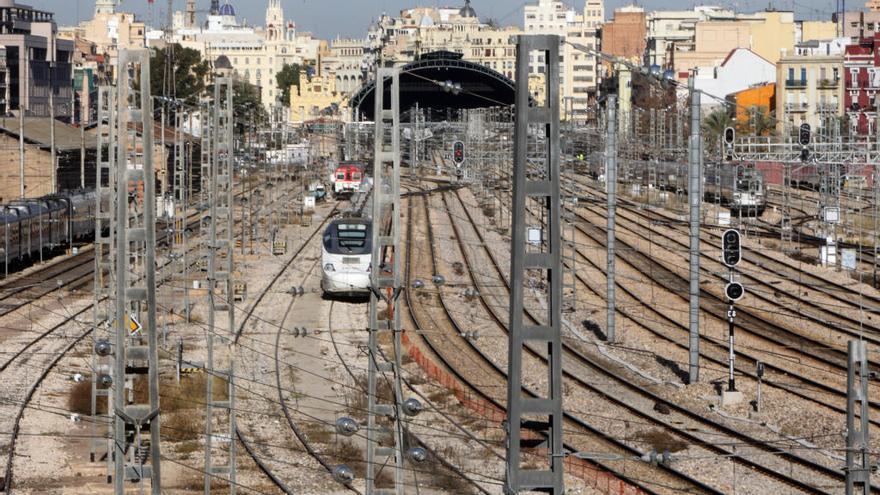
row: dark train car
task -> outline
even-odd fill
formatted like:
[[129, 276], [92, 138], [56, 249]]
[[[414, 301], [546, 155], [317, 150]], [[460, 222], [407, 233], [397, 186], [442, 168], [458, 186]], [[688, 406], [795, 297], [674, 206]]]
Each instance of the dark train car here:
[[17, 262], [21, 256], [21, 225], [18, 210], [6, 207], [0, 207], [0, 240], [0, 262], [8, 265]]

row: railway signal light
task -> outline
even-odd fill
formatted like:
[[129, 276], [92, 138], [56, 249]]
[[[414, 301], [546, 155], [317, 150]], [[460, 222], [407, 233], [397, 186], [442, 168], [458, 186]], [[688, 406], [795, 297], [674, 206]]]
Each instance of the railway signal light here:
[[724, 143], [729, 146], [733, 146], [735, 139], [735, 129], [732, 127], [726, 127], [724, 133]]
[[725, 295], [731, 302], [736, 301], [743, 297], [744, 293], [744, 288], [741, 283], [737, 282], [729, 282], [725, 288]]
[[798, 139], [800, 146], [807, 146], [810, 144], [811, 136], [811, 126], [807, 123], [802, 123], [799, 128]]
[[465, 156], [465, 149], [463, 141], [455, 141], [453, 144], [453, 163], [458, 166], [463, 164]]
[[725, 265], [732, 268], [741, 261], [741, 237], [739, 232], [734, 229], [727, 229], [722, 236], [722, 260]]
[[735, 139], [735, 129], [732, 127], [725, 128], [723, 139], [725, 146], [725, 159], [729, 161], [733, 159], [733, 147]]

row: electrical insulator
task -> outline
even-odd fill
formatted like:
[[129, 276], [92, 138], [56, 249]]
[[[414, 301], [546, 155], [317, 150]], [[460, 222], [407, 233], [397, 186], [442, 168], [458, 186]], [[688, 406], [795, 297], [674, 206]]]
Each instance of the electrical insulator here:
[[421, 403], [417, 399], [413, 398], [408, 398], [403, 404], [403, 410], [406, 415], [411, 416], [416, 416], [422, 411], [423, 407]]

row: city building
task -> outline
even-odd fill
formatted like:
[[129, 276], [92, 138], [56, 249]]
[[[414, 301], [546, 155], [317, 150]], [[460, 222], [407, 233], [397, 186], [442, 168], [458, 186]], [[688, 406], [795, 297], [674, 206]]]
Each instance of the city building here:
[[823, 129], [829, 127], [844, 114], [844, 86], [840, 81], [843, 68], [843, 56], [821, 54], [804, 56], [792, 55], [784, 57], [777, 62], [776, 105], [777, 131], [781, 134], [786, 135], [803, 123], [808, 123], [815, 129]]
[[[45, 117], [26, 117], [24, 121], [25, 163], [24, 171], [25, 197], [37, 197], [55, 192], [52, 188], [52, 170], [50, 128], [50, 120]], [[82, 134], [80, 128], [55, 121], [55, 140], [58, 190], [75, 189], [80, 187], [80, 147], [85, 146], [87, 168], [86, 172], [87, 183], [94, 184], [94, 157], [96, 146], [96, 133], [93, 128]], [[0, 117], [0, 145], [5, 151], [0, 159], [0, 203], [20, 198], [21, 172], [21, 159], [19, 144], [21, 130], [19, 117]]]
[[695, 27], [695, 49], [691, 51], [677, 51], [672, 53], [672, 66], [677, 79], [681, 81], [686, 81], [692, 70], [699, 67], [716, 67], [722, 63], [730, 53], [738, 48], [748, 48], [750, 44], [750, 32], [749, 25], [741, 22], [719, 21], [706, 21], [697, 23]]
[[297, 49], [298, 38], [293, 21], [284, 21], [284, 14], [280, 0], [268, 0], [264, 27], [252, 27], [237, 20], [234, 6], [228, 2], [211, 11], [203, 25], [190, 23], [190, 14], [177, 15], [172, 40], [184, 47], [198, 50], [206, 60], [215, 60], [223, 54], [229, 59], [236, 76], [259, 88], [262, 103], [268, 108], [272, 107], [281, 93], [277, 88], [275, 75], [285, 64], [300, 63], [317, 59], [317, 53], [310, 59], [311, 53], [305, 54]]
[[650, 66], [656, 66], [662, 69], [670, 69], [676, 52], [690, 52], [696, 50], [696, 26], [698, 22], [713, 20], [731, 20], [735, 18], [732, 11], [713, 6], [697, 6], [693, 10], [685, 11], [655, 11], [647, 14], [647, 30], [646, 63]]
[[784, 11], [768, 10], [751, 14], [743, 14], [738, 16], [738, 22], [748, 23], [749, 29], [750, 44], [745, 46], [770, 62], [775, 63], [782, 57], [792, 53], [796, 39], [795, 34], [796, 30], [793, 11]]
[[723, 104], [729, 94], [739, 92], [754, 86], [764, 85], [776, 82], [776, 65], [747, 48], [736, 48], [730, 52], [721, 64], [716, 67], [699, 67], [695, 72], [694, 79], [695, 88], [702, 91], [701, 106], [705, 108]]
[[842, 35], [847, 38], [856, 39], [871, 37], [878, 31], [880, 31], [880, 11], [871, 10], [869, 11], [847, 11], [842, 14], [842, 19], [840, 18], [841, 14], [835, 13], [832, 16], [832, 20], [836, 25], [840, 25], [843, 31]]
[[73, 41], [58, 38], [53, 14], [16, 3], [11, 0], [1, 0], [0, 5], [0, 46], [5, 47], [6, 66], [8, 73], [8, 98], [0, 107], [0, 114], [13, 110], [23, 110], [30, 116], [47, 116], [51, 114], [49, 104], [51, 91], [55, 116], [68, 117], [73, 114], [72, 83], [72, 58], [74, 47]]
[[365, 79], [366, 68], [364, 62], [366, 39], [344, 39], [338, 38], [329, 43], [329, 55], [320, 58], [321, 74], [332, 75], [335, 79], [336, 90], [342, 93], [350, 94], [359, 89]]
[[645, 12], [641, 7], [631, 5], [622, 8], [616, 9], [612, 20], [604, 24], [601, 30], [601, 38], [602, 52], [617, 57], [636, 62], [640, 62], [644, 56], [647, 44], [647, 20]]
[[755, 121], [758, 115], [763, 115], [769, 118], [776, 109], [776, 83], [772, 83], [757, 85], [729, 94], [727, 99], [734, 111], [735, 119], [738, 127], [753, 135], [765, 135], [769, 133], [770, 129], [759, 130]]
[[878, 130], [878, 91], [880, 91], [880, 41], [880, 32], [873, 36], [859, 39], [857, 43], [846, 46], [843, 63], [845, 92], [844, 106], [850, 133], [865, 135], [874, 135]]
[[74, 27], [62, 29], [58, 36], [75, 41], [83, 40], [94, 45], [93, 54], [103, 56], [108, 63], [108, 67], [115, 67], [119, 50], [144, 48], [146, 44], [147, 28], [143, 22], [138, 20], [134, 14], [116, 11], [113, 0], [99, 0], [96, 4], [94, 15], [92, 19], [85, 21]]
[[304, 72], [300, 74], [300, 86], [290, 86], [290, 121], [295, 122], [303, 122], [315, 119], [325, 115], [337, 114], [351, 95], [338, 90], [336, 86], [336, 79], [334, 75], [325, 74], [320, 70], [315, 74], [310, 76]]
[[[563, 102], [563, 118], [568, 118], [567, 112], [571, 112], [572, 116], [585, 115], [591, 102], [595, 100], [598, 84], [598, 61], [596, 53], [586, 52], [573, 46], [578, 45], [589, 50], [598, 50], [597, 30], [604, 24], [604, 2], [600, 0], [586, 0], [583, 11], [579, 12], [560, 0], [539, 0], [537, 4], [529, 4], [524, 7], [524, 30], [526, 34], [554, 34], [565, 38], [566, 42], [561, 48], [560, 56], [560, 97]], [[545, 60], [533, 60], [530, 69], [530, 75], [540, 78], [529, 82], [535, 84], [541, 79], [544, 69]], [[510, 69], [496, 69], [512, 78], [515, 62], [515, 46], [511, 46]]]

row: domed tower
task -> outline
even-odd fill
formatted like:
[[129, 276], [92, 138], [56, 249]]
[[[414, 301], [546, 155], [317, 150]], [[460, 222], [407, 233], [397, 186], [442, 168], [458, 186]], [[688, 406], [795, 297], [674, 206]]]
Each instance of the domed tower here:
[[277, 42], [285, 40], [285, 27], [283, 9], [280, 0], [269, 0], [266, 12], [266, 17], [265, 21], [266, 29], [266, 35], [267, 41], [272, 41]]
[[465, 18], [476, 18], [477, 16], [476, 12], [470, 5], [470, 0], [465, 0], [465, 5], [460, 9], [459, 13], [460, 17]]

